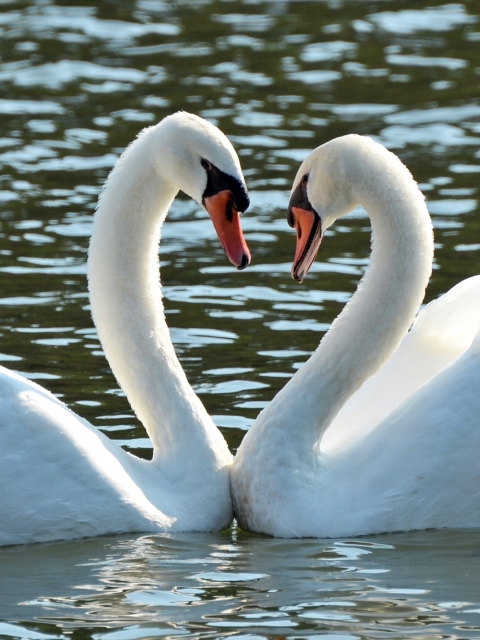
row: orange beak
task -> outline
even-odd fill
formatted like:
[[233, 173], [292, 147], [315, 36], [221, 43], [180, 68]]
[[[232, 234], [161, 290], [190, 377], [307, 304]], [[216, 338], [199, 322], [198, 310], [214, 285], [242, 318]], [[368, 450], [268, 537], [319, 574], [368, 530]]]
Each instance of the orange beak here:
[[296, 251], [291, 271], [293, 279], [300, 283], [304, 279], [317, 255], [321, 243], [322, 237], [321, 221], [318, 215], [312, 210], [308, 210], [294, 206], [290, 208], [293, 219], [293, 225], [297, 233], [297, 238]]
[[251, 261], [251, 255], [245, 240], [240, 223], [240, 215], [233, 205], [233, 197], [231, 191], [227, 189], [219, 192], [215, 195], [204, 198], [204, 204], [211, 218], [220, 241], [230, 261], [237, 269], [241, 270], [247, 267]]

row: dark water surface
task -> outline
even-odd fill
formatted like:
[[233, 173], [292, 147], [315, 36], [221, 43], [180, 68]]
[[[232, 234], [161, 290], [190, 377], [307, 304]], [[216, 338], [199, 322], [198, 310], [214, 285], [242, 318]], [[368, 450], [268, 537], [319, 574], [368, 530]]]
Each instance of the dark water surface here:
[[[367, 216], [358, 211], [328, 231], [320, 255], [304, 285], [295, 285], [289, 274], [296, 241], [284, 218], [289, 188], [300, 162], [312, 148], [334, 137], [353, 132], [371, 135], [402, 157], [426, 194], [436, 233], [436, 266], [426, 298], [430, 301], [467, 276], [480, 273], [480, 219], [478, 201], [480, 170], [480, 6], [477, 2], [449, 3], [408, 0], [285, 2], [278, 0], [96, 2], [0, 2], [0, 361], [45, 386], [130, 451], [149, 457], [150, 444], [106, 365], [89, 313], [85, 264], [93, 211], [102, 183], [119, 154], [141, 128], [180, 108], [194, 112], [219, 125], [238, 149], [253, 201], [242, 221], [254, 260], [250, 268], [239, 274], [228, 264], [207, 215], [185, 197], [177, 200], [162, 232], [161, 265], [169, 324], [178, 353], [189, 378], [234, 451], [257, 414], [313, 350], [355, 288], [369, 260], [369, 228]], [[44, 638], [74, 637], [125, 640], [182, 635], [201, 638], [355, 638], [480, 638], [479, 533], [430, 532], [350, 541], [277, 541], [233, 531], [213, 535], [129, 536], [0, 550], [0, 638]]]

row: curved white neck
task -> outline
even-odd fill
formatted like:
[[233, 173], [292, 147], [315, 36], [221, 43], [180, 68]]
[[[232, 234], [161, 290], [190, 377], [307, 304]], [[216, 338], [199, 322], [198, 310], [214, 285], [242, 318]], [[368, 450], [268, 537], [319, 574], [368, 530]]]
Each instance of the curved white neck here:
[[210, 450], [212, 441], [222, 438], [200, 401], [193, 391], [175, 354], [164, 315], [159, 278], [158, 251], [161, 226], [178, 189], [161, 177], [153, 159], [153, 129], [145, 131], [127, 150], [110, 175], [96, 212], [89, 252], [88, 269], [90, 297], [93, 318], [107, 359], [119, 383], [125, 392], [136, 414], [144, 425], [154, 445], [154, 460], [174, 465], [177, 456], [188, 460], [189, 456], [197, 454], [199, 445]]
[[260, 415], [255, 426], [262, 438], [281, 439], [286, 431], [291, 434], [289, 441], [304, 455], [319, 443], [323, 434], [348, 398], [391, 357], [414, 319], [424, 295], [431, 271], [433, 252], [433, 238], [431, 221], [422, 196], [408, 172], [403, 168], [397, 175], [398, 167], [387, 158], [385, 165], [368, 172], [368, 179], [360, 179], [355, 187], [356, 196], [370, 215], [372, 226], [372, 246], [371, 263], [355, 294], [324, 337], [315, 353], [280, 392], [273, 401]]

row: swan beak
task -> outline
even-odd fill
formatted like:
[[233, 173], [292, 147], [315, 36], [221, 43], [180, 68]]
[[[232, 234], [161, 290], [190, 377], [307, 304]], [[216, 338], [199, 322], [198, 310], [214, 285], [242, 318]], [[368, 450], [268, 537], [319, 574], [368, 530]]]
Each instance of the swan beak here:
[[308, 210], [298, 207], [292, 206], [289, 212], [289, 222], [291, 221], [297, 233], [297, 238], [296, 251], [291, 271], [292, 278], [299, 283], [303, 281], [316, 257], [323, 237], [321, 225], [321, 220], [317, 213], [312, 209]]
[[240, 215], [233, 205], [233, 195], [231, 191], [227, 189], [215, 194], [204, 198], [204, 204], [211, 218], [220, 241], [230, 261], [237, 269], [241, 270], [247, 267], [251, 261], [251, 255], [245, 240], [240, 223]]

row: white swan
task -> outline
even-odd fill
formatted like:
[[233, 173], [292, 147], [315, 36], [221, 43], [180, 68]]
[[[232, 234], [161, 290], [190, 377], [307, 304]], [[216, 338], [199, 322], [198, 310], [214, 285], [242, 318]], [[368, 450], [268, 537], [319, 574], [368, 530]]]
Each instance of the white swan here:
[[261, 413], [240, 446], [230, 475], [235, 513], [241, 528], [283, 537], [337, 537], [441, 527], [480, 527], [480, 276], [468, 279], [426, 308], [405, 337], [423, 298], [431, 270], [433, 251], [432, 226], [423, 197], [408, 171], [396, 156], [368, 138], [352, 135], [334, 140], [314, 150], [302, 164], [294, 182], [289, 209], [289, 221], [297, 229], [297, 251], [291, 272], [300, 282], [315, 258], [324, 230], [359, 204], [364, 205], [372, 221], [372, 262], [356, 292], [323, 339], [315, 353]]
[[158, 266], [158, 246], [161, 226], [177, 191], [181, 189], [209, 211], [221, 241], [232, 262], [241, 269], [251, 261], [239, 224], [239, 212], [247, 208], [249, 201], [238, 158], [229, 140], [215, 127], [197, 116], [178, 112], [142, 132], [121, 157], [108, 178], [95, 216], [88, 260], [88, 275], [92, 312], [106, 356], [113, 371], [153, 442], [154, 454], [150, 463], [128, 454], [41, 387], [4, 368], [0, 368], [0, 545], [84, 537], [116, 532], [155, 531], [218, 530], [228, 526], [232, 519], [229, 479], [231, 456], [225, 441], [190, 386], [173, 349], [163, 312]]

